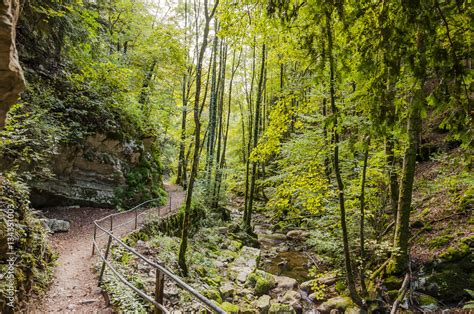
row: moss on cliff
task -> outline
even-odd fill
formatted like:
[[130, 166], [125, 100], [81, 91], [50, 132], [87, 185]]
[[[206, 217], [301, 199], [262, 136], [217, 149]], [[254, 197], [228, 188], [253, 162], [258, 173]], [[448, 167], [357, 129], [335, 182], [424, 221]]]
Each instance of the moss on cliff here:
[[[2, 279], [0, 283], [0, 312], [7, 312], [10, 301], [7, 297], [7, 291], [12, 283], [15, 288], [14, 299], [15, 311], [19, 310], [27, 299], [35, 294], [41, 294], [49, 283], [54, 259], [53, 254], [46, 240], [46, 231], [43, 225], [30, 208], [28, 198], [28, 191], [24, 185], [0, 174], [0, 202], [1, 206], [0, 223], [0, 275]], [[14, 278], [12, 282], [8, 282], [9, 259], [12, 255], [16, 259], [13, 264]], [[13, 242], [7, 237], [14, 234]]]

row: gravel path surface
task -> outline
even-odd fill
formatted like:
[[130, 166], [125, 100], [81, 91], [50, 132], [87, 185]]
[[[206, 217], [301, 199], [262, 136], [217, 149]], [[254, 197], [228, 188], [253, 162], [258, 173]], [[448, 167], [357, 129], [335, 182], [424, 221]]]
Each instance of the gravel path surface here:
[[[113, 309], [107, 304], [98, 285], [98, 274], [92, 269], [99, 259], [98, 255], [92, 256], [93, 221], [117, 211], [110, 209], [88, 208], [55, 208], [47, 210], [44, 214], [49, 218], [64, 219], [70, 221], [71, 225], [69, 232], [65, 233], [57, 233], [51, 236], [52, 245], [59, 256], [55, 270], [53, 282], [49, 290], [40, 302], [32, 302], [28, 310], [29, 313], [51, 313], [58, 312], [65, 313], [69, 312], [86, 313], [113, 313]], [[185, 199], [185, 193], [178, 186], [169, 184], [164, 186], [171, 197], [171, 202], [161, 207], [160, 215], [164, 215], [179, 208]], [[117, 226], [128, 221], [133, 221], [135, 214], [132, 212], [114, 217], [113, 224]], [[113, 230], [115, 234], [122, 236], [134, 230], [134, 222]], [[154, 213], [158, 212], [159, 208], [149, 208], [146, 212]], [[140, 216], [139, 225], [146, 219], [146, 214]], [[105, 237], [102, 237], [99, 245], [105, 243]], [[109, 226], [107, 222], [103, 221], [105, 226]]]

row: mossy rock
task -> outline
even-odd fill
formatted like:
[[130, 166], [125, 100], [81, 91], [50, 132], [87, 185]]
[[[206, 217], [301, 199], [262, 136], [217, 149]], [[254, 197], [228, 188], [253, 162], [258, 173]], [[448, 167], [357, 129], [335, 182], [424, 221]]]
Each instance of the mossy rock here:
[[[53, 265], [56, 256], [52, 251], [47, 241], [47, 232], [43, 224], [29, 207], [28, 192], [26, 186], [18, 182], [0, 175], [0, 188], [1, 202], [4, 210], [0, 211], [0, 274], [5, 274], [8, 266], [7, 260], [9, 249], [7, 238], [7, 218], [10, 218], [15, 225], [15, 230], [19, 236], [19, 240], [14, 240], [13, 245], [17, 259], [15, 266], [15, 302], [18, 312], [21, 312], [20, 305], [22, 302], [33, 294], [41, 295], [42, 292], [46, 290], [52, 276]], [[8, 301], [3, 293], [0, 293], [0, 312], [9, 312]], [[1, 279], [0, 282], [0, 291], [5, 291], [6, 287], [6, 280]]]
[[197, 266], [195, 270], [197, 274], [201, 277], [205, 277], [207, 275], [207, 271], [205, 267], [201, 266]]
[[427, 312], [434, 312], [438, 310], [439, 309], [438, 302], [436, 299], [429, 295], [423, 294], [418, 294], [416, 298], [417, 301], [421, 309], [422, 309]]
[[222, 280], [223, 279], [219, 276], [216, 276], [216, 277], [209, 278], [211, 277], [206, 277], [202, 278], [203, 281], [210, 286], [215, 287], [219, 287]]
[[466, 237], [462, 239], [461, 238], [461, 242], [467, 245], [472, 248], [474, 248], [474, 235], [472, 235], [467, 237]]
[[462, 243], [457, 246], [448, 248], [446, 252], [441, 254], [440, 257], [441, 261], [446, 262], [453, 262], [458, 261], [462, 259], [469, 254], [472, 254], [472, 249], [467, 244], [463, 243]]
[[321, 304], [319, 308], [317, 309], [323, 312], [328, 312], [332, 310], [332, 309], [336, 309], [342, 311], [344, 311], [355, 306], [350, 297], [344, 296], [340, 296], [338, 297], [332, 298]]
[[246, 304], [247, 305], [241, 306], [239, 313], [240, 314], [261, 314], [261, 313], [250, 305]]
[[272, 303], [268, 312], [270, 314], [291, 314], [296, 313], [292, 306], [288, 304], [277, 303]]
[[257, 295], [261, 295], [266, 294], [275, 286], [275, 281], [274, 276], [270, 274], [260, 270], [256, 270], [255, 272], [250, 273], [248, 277], [247, 278], [247, 284], [254, 288]]
[[222, 298], [220, 292], [216, 289], [209, 289], [205, 291], [204, 291], [203, 295], [209, 299], [212, 300], [216, 301], [218, 303], [222, 303]]
[[268, 293], [271, 288], [270, 283], [271, 282], [267, 279], [268, 278], [258, 277], [255, 284], [255, 291], [256, 295], [263, 295]]
[[235, 240], [230, 240], [228, 248], [231, 250], [236, 251], [240, 250], [243, 246], [242, 242]]
[[433, 239], [428, 243], [428, 246], [433, 249], [439, 248], [444, 246], [450, 242], [455, 237], [451, 235], [442, 235], [444, 236], [440, 236]]
[[[474, 273], [472, 270], [468, 271], [464, 270], [458, 263], [454, 263], [450, 264], [443, 264], [441, 268], [435, 268], [434, 273], [427, 278], [425, 291], [439, 300], [445, 303], [456, 303], [462, 300], [465, 293], [465, 289], [468, 289], [474, 286]], [[468, 260], [467, 256], [464, 261]], [[472, 259], [470, 262], [472, 267]]]
[[228, 302], [224, 302], [220, 304], [220, 308], [226, 312], [226, 313], [233, 314], [237, 314], [241, 311], [240, 310], [239, 306], [232, 304]]
[[432, 304], [438, 304], [438, 303], [437, 299], [433, 298], [434, 297], [424, 294], [419, 294], [416, 298], [419, 304], [419, 305], [424, 306]]
[[390, 290], [386, 292], [388, 299], [392, 302], [394, 302], [398, 296], [399, 292], [399, 290]]
[[392, 290], [396, 290], [400, 289], [401, 286], [403, 281], [402, 279], [395, 276], [390, 276], [386, 278], [385, 278], [383, 282], [383, 284], [389, 291]]

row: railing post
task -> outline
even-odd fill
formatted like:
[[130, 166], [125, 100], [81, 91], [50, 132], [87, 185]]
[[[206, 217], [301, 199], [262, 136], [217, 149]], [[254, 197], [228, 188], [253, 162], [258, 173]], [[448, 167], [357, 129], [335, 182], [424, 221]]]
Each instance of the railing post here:
[[112, 236], [109, 236], [109, 237], [105, 253], [104, 257], [104, 261], [103, 261], [100, 273], [99, 280], [99, 286], [100, 286], [102, 282], [105, 269], [106, 265], [105, 259], [106, 260], [107, 260], [110, 249], [111, 244], [112, 240]]
[[97, 226], [94, 221], [94, 232], [93, 236], [92, 251], [92, 256], [94, 256], [95, 252], [95, 246], [96, 236], [97, 230]]
[[138, 209], [136, 209], [135, 212], [135, 228], [133, 229], [137, 229], [138, 225]]
[[[106, 261], [107, 259], [109, 254], [110, 248], [112, 241], [112, 237], [110, 234], [109, 237], [105, 253], [104, 258]], [[99, 286], [101, 285], [106, 264], [105, 261], [104, 261], [101, 268], [99, 279]], [[110, 231], [112, 234], [113, 228], [113, 216], [110, 216]]]
[[[164, 287], [164, 274], [158, 269], [156, 269], [156, 273], [155, 292], [155, 299], [158, 304], [163, 305]], [[162, 314], [162, 310], [156, 306], [154, 314]]]

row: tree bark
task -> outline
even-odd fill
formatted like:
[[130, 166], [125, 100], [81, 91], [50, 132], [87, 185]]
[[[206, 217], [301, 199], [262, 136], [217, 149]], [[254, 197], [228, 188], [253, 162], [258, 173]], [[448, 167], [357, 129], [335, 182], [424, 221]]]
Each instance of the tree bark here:
[[329, 65], [330, 75], [329, 79], [330, 93], [330, 103], [333, 116], [334, 159], [334, 168], [338, 189], [339, 204], [344, 253], [345, 264], [347, 285], [350, 293], [351, 298], [359, 307], [363, 307], [364, 305], [356, 289], [352, 266], [346, 221], [345, 203], [344, 194], [344, 185], [342, 180], [339, 162], [339, 143], [338, 122], [338, 113], [335, 101], [335, 74], [334, 76], [335, 66], [333, 52], [333, 37], [331, 25], [331, 13], [326, 10], [326, 28], [328, 44]]
[[368, 160], [370, 141], [370, 137], [367, 137], [366, 147], [365, 148], [363, 164], [361, 182], [361, 190], [359, 198], [360, 200], [360, 231], [359, 229], [360, 237], [360, 257], [361, 261], [360, 274], [360, 279], [362, 291], [362, 296], [367, 296], [367, 288], [365, 282], [365, 233], [364, 225], [365, 221], [365, 195], [366, 173]]
[[418, 21], [416, 37], [416, 43], [418, 51], [418, 62], [413, 70], [418, 82], [418, 87], [414, 94], [410, 105], [407, 123], [408, 145], [405, 151], [404, 158], [398, 205], [397, 216], [395, 227], [394, 242], [393, 246], [396, 251], [392, 256], [390, 262], [387, 267], [387, 273], [396, 274], [400, 274], [408, 269], [409, 259], [409, 243], [410, 232], [409, 227], [413, 187], [415, 172], [417, 150], [418, 150], [422, 122], [421, 115], [421, 111], [426, 100], [424, 90], [425, 86], [426, 67], [425, 44], [424, 45], [425, 36], [422, 27], [424, 27], [421, 21]]
[[[264, 75], [266, 59], [266, 45], [263, 43], [262, 48], [261, 64], [260, 75], [258, 85], [257, 96], [255, 108], [254, 126], [253, 135], [253, 149], [255, 149], [258, 143], [260, 110], [260, 106], [262, 101], [263, 91], [263, 87]], [[251, 224], [251, 220], [253, 208], [253, 204], [255, 195], [255, 185], [257, 173], [257, 162], [253, 161], [252, 164], [252, 173], [250, 185], [249, 200], [244, 225], [244, 229], [248, 234], [252, 234], [253, 232]]]
[[189, 222], [194, 184], [199, 164], [200, 132], [199, 106], [200, 101], [202, 66], [204, 56], [207, 45], [207, 40], [209, 32], [209, 28], [210, 22], [216, 10], [220, 0], [215, 1], [214, 6], [210, 14], [208, 11], [208, 0], [204, 0], [205, 19], [205, 23], [203, 35], [203, 41], [199, 53], [196, 70], [196, 89], [194, 105], [195, 140], [193, 161], [191, 171], [186, 197], [184, 216], [183, 220], [181, 240], [178, 257], [178, 263], [184, 276], [188, 276], [188, 268], [186, 262], [186, 255], [188, 235]]

